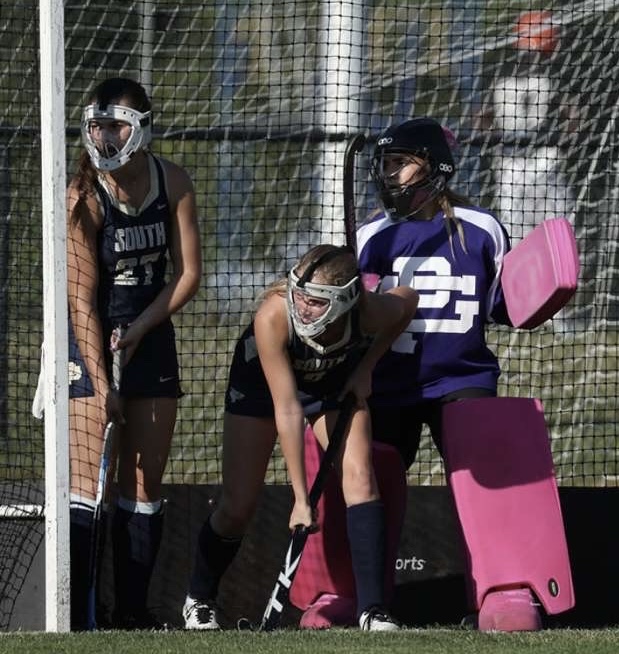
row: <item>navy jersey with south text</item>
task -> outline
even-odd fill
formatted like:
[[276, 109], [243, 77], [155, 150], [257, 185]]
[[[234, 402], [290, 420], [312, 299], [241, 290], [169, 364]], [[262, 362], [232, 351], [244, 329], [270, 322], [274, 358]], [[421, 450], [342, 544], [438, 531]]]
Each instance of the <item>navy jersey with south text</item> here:
[[[165, 276], [170, 240], [171, 215], [162, 164], [153, 156], [149, 154], [150, 190], [140, 209], [121, 204], [107, 188], [104, 179], [100, 177], [95, 184], [103, 216], [102, 226], [97, 235], [99, 283], [98, 288], [98, 310], [103, 330], [104, 343], [108, 343], [113, 329], [119, 325], [128, 325], [150, 305], [166, 284]], [[168, 318], [144, 335], [130, 361], [124, 366], [120, 391], [122, 396], [143, 397], [176, 397], [181, 396], [175, 335], [172, 320]], [[94, 389], [76, 340], [72, 325], [69, 324], [70, 397], [85, 397], [94, 395]], [[109, 376], [111, 373], [111, 354], [108, 347], [104, 351]]]
[[506, 231], [493, 215], [476, 207], [455, 207], [454, 211], [462, 226], [466, 251], [462, 246], [458, 232], [453, 223], [450, 236], [442, 210], [430, 220], [395, 221], [381, 213], [358, 229], [359, 266], [362, 273], [372, 273], [380, 278], [380, 292], [399, 285], [409, 285], [419, 292], [419, 305], [413, 320], [378, 363], [374, 371], [372, 402], [377, 406], [411, 405], [429, 399], [436, 399], [465, 388], [479, 388], [495, 390], [500, 372], [496, 357], [485, 343], [485, 327], [490, 321], [509, 325], [500, 281], [503, 259], [510, 246]]
[[[346, 330], [341, 345], [326, 353], [321, 353], [302, 341], [296, 333], [290, 321], [288, 351], [297, 386], [298, 396], [307, 416], [339, 407], [337, 399], [350, 375], [368, 349], [372, 339], [360, 332], [358, 311], [353, 309], [349, 314]], [[226, 410], [233, 414], [266, 417], [275, 415], [270, 391], [259, 359], [253, 321], [237, 341], [230, 371], [226, 399]]]
[[165, 285], [165, 275], [170, 237], [170, 210], [161, 163], [153, 156], [148, 156], [151, 173], [151, 189], [142, 206], [137, 212], [130, 207], [122, 205], [108, 192], [99, 180], [96, 185], [103, 211], [103, 224], [98, 236], [98, 249], [100, 268], [98, 303], [100, 315], [104, 323], [127, 324], [136, 318], [156, 297]]

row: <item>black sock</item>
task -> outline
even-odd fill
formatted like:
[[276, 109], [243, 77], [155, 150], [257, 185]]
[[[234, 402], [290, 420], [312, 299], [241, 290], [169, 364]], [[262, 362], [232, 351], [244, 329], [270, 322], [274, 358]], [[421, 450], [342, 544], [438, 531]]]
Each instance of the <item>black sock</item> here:
[[243, 538], [225, 538], [218, 535], [213, 529], [209, 517], [204, 523], [199, 534], [193, 571], [191, 577], [189, 589], [189, 594], [193, 599], [212, 600], [216, 599], [220, 580], [238, 552]]
[[88, 599], [90, 587], [90, 557], [92, 541], [92, 533], [94, 510], [92, 506], [76, 502], [71, 502], [70, 511], [70, 563], [71, 585], [70, 592], [71, 614], [71, 630], [86, 630], [88, 626], [87, 614], [88, 608]]
[[381, 501], [377, 500], [347, 507], [347, 528], [356, 587], [357, 601], [357, 613], [358, 617], [367, 609], [373, 606], [380, 606], [384, 605], [385, 525], [384, 508]]
[[157, 512], [148, 514], [129, 511], [117, 505], [112, 524], [112, 531], [114, 559], [115, 599], [115, 620], [126, 618], [140, 618], [146, 614], [148, 589], [161, 543], [163, 524], [163, 505]]

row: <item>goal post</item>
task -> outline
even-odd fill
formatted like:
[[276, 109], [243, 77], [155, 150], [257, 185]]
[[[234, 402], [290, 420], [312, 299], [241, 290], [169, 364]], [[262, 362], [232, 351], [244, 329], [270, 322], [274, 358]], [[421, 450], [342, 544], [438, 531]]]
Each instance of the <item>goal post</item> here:
[[65, 84], [64, 35], [64, 0], [40, 0], [40, 75], [41, 115], [41, 192], [43, 263], [43, 336], [45, 368], [43, 377], [45, 440], [45, 556], [46, 631], [65, 632], [70, 630], [70, 596], [69, 497], [70, 493], [69, 470], [68, 372], [68, 326], [66, 244]]

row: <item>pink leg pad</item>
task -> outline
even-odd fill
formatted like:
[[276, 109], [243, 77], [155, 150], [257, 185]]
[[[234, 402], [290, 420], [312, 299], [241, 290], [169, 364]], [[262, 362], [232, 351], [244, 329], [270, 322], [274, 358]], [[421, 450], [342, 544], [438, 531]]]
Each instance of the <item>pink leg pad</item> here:
[[352, 626], [356, 625], [356, 604], [354, 599], [350, 597], [344, 597], [334, 594], [324, 593], [314, 602], [309, 607], [302, 615], [299, 626], [303, 629], [327, 629], [335, 625], [342, 626]]
[[548, 613], [552, 615], [569, 609], [575, 604], [569, 558], [550, 445], [540, 401], [526, 398], [477, 398], [453, 402], [445, 405], [443, 415], [443, 443], [446, 467], [467, 548], [466, 562], [471, 604], [477, 609], [481, 607], [485, 596], [490, 590], [528, 587], [535, 593]]
[[[327, 480], [323, 494], [318, 503], [318, 519], [319, 531], [308, 537], [290, 592], [290, 601], [296, 607], [305, 610], [324, 593], [326, 594], [354, 598], [355, 588], [348, 546], [346, 527], [346, 509], [337, 475], [331, 474]], [[308, 485], [313, 480], [320, 465], [322, 451], [311, 429], [308, 425], [305, 432], [305, 463]]]
[[520, 588], [516, 589], [489, 592], [484, 599], [478, 617], [478, 627], [480, 631], [499, 631], [503, 632], [522, 631], [536, 631], [542, 628], [541, 617], [532, 594], [528, 588]]
[[[334, 624], [356, 624], [356, 595], [346, 527], [346, 509], [339, 478], [333, 473], [327, 481], [324, 492], [318, 504], [318, 523], [321, 530], [309, 536], [290, 591], [290, 600], [293, 605], [307, 612], [300, 624], [309, 628], [326, 628]], [[406, 473], [400, 456], [394, 447], [379, 443], [373, 443], [373, 461], [379, 489], [385, 508], [386, 532], [385, 596], [387, 602], [393, 596], [395, 564], [406, 505]], [[320, 464], [322, 451], [310, 427], [305, 432], [306, 473], [309, 485], [314, 478]]]

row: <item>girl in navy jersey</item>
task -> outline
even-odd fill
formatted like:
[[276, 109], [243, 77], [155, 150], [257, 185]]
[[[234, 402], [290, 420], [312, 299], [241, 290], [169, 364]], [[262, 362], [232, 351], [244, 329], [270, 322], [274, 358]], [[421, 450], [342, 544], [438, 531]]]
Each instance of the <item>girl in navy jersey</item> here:
[[[126, 629], [155, 626], [146, 604], [148, 586], [161, 539], [163, 512], [161, 481], [174, 428], [180, 387], [174, 329], [170, 318], [197, 292], [201, 273], [201, 255], [193, 185], [187, 173], [177, 165], [154, 156], [148, 149], [151, 138], [151, 104], [142, 86], [130, 79], [112, 78], [97, 85], [83, 114], [82, 135], [85, 148], [68, 189], [68, 276], [70, 320], [71, 533], [71, 599], [72, 629], [85, 628], [92, 519], [104, 425], [110, 418], [116, 421], [115, 441], [118, 457], [118, 496], [112, 523], [115, 588], [114, 626]], [[122, 380], [118, 394], [111, 389], [111, 346], [120, 349], [123, 357]]]
[[384, 517], [370, 459], [371, 428], [366, 399], [371, 391], [371, 374], [375, 364], [414, 315], [418, 296], [412, 288], [395, 286], [384, 294], [368, 294], [363, 291], [353, 251], [327, 244], [311, 249], [284, 279], [265, 290], [254, 320], [238, 340], [230, 370], [224, 425], [223, 491], [219, 504], [200, 532], [195, 564], [183, 612], [187, 629], [219, 629], [215, 603], [220, 579], [235, 556], [258, 499], [271, 453], [278, 435], [294, 494], [294, 503], [288, 526], [314, 526], [315, 517], [310, 509], [303, 460], [305, 417], [309, 421], [324, 448], [342, 397], [351, 390], [358, 400], [350, 423], [339, 467], [347, 510], [346, 518], [357, 587], [357, 618], [362, 629], [391, 630], [398, 628], [383, 606], [384, 555], [383, 550]]

